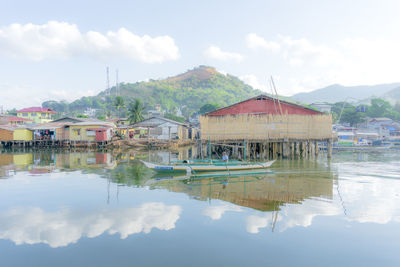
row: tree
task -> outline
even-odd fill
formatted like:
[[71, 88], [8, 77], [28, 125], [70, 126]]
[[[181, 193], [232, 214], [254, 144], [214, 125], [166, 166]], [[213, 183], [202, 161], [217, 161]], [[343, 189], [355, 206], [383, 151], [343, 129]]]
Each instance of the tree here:
[[14, 107], [13, 109], [7, 111], [7, 114], [10, 115], [17, 116], [17, 111]]
[[144, 109], [143, 103], [138, 99], [135, 99], [134, 101], [129, 104], [128, 111], [128, 117], [130, 124], [142, 121], [144, 118], [142, 113]]
[[375, 98], [371, 100], [371, 104], [368, 109], [367, 114], [370, 117], [375, 118], [380, 117], [384, 117], [392, 108], [391, 104], [389, 102], [379, 98]]
[[89, 118], [89, 116], [83, 114], [79, 114], [78, 113], [77, 118]]
[[355, 107], [352, 106], [344, 109], [341, 117], [340, 122], [346, 122], [350, 124], [350, 126], [354, 126], [359, 123], [363, 122], [365, 117], [364, 114], [365, 113], [358, 112]]
[[114, 103], [113, 103], [115, 108], [117, 109], [118, 113], [118, 118], [120, 115], [120, 109], [125, 107], [124, 99], [120, 96], [117, 96], [114, 101]]
[[177, 116], [173, 114], [169, 113], [168, 113], [164, 115], [164, 119], [165, 118], [176, 121], [182, 123], [186, 122], [185, 121], [185, 117]]
[[209, 103], [204, 105], [200, 108], [199, 113], [202, 114], [207, 113], [215, 110], [219, 108], [220, 106], [217, 104], [213, 103]]

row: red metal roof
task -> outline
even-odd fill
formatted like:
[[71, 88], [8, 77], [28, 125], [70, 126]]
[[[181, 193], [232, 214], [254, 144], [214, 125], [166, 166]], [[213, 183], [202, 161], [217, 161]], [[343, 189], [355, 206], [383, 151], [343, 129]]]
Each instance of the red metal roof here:
[[40, 107], [28, 107], [30, 108], [25, 108], [17, 111], [17, 113], [29, 112], [33, 112], [50, 113], [58, 113], [54, 111], [50, 108]]
[[222, 116], [226, 115], [247, 114], [261, 115], [276, 114], [281, 114], [281, 108], [282, 110], [282, 114], [288, 114], [311, 115], [315, 115], [322, 114], [321, 112], [299, 105], [285, 101], [279, 100], [279, 104], [277, 99], [264, 95], [261, 95], [238, 103], [237, 103], [227, 107], [221, 108], [211, 112], [204, 114], [210, 116]]
[[25, 121], [32, 121], [34, 120], [19, 117], [15, 116], [7, 116], [7, 118], [8, 122], [12, 122]]

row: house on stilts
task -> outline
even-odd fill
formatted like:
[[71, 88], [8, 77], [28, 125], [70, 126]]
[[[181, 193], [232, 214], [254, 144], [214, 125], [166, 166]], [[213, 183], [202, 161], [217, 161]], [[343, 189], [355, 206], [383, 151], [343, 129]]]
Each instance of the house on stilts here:
[[318, 142], [327, 142], [328, 157], [331, 157], [332, 145], [332, 119], [331, 115], [300, 105], [265, 95], [255, 97], [205, 114], [200, 117], [201, 137], [200, 151], [203, 157], [214, 153], [218, 155], [223, 151], [229, 151], [234, 157], [260, 159], [272, 159], [280, 157], [308, 156], [319, 154]]

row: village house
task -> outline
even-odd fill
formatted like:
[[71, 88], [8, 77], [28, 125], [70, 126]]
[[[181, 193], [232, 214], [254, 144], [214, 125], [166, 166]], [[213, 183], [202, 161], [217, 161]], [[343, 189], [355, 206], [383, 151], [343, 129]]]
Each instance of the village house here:
[[13, 133], [13, 140], [16, 141], [32, 141], [33, 139], [33, 133], [30, 129], [26, 128], [16, 128]]
[[0, 141], [8, 141], [13, 140], [13, 135], [15, 128], [7, 126], [0, 126]]
[[26, 123], [32, 123], [33, 121], [34, 120], [19, 117], [10, 115], [0, 115], [0, 125], [2, 125], [17, 126], [22, 125]]
[[97, 142], [110, 141], [113, 135], [113, 131], [116, 126], [112, 123], [106, 122], [90, 121], [85, 122], [80, 122], [69, 125], [69, 141], [84, 141]]
[[[301, 155], [309, 155], [313, 153], [318, 153], [318, 142], [322, 141], [327, 142], [328, 148], [328, 156], [330, 156], [332, 140], [332, 118], [330, 114], [325, 114], [316, 110], [265, 95], [259, 95], [259, 96], [207, 113], [200, 117], [202, 148], [202, 154], [211, 153], [216, 149], [225, 150], [229, 149], [234, 155], [249, 156], [256, 158], [275, 158], [279, 156], [287, 157], [294, 154]], [[217, 144], [212, 146], [212, 143]]]
[[25, 108], [17, 111], [17, 116], [23, 118], [32, 120], [35, 123], [45, 123], [49, 122], [53, 120], [53, 115], [58, 113], [49, 108], [41, 107], [31, 107], [29, 108]]
[[168, 119], [161, 117], [152, 117], [139, 122], [134, 124], [129, 127], [135, 128], [139, 127], [143, 128], [147, 128], [149, 131], [149, 137], [152, 138], [161, 140], [182, 139], [192, 139], [192, 134], [191, 129], [188, 125]]

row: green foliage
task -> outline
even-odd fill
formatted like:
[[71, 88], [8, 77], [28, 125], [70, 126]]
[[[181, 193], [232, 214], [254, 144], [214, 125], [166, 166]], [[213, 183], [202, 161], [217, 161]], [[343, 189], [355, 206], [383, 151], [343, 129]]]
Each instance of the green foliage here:
[[185, 118], [183, 117], [177, 116], [173, 114], [169, 113], [168, 113], [164, 115], [165, 118], [176, 121], [182, 123], [186, 122], [185, 121]]
[[115, 97], [113, 104], [116, 109], [117, 109], [118, 113], [118, 117], [120, 117], [120, 110], [125, 107], [125, 103], [123, 98], [120, 96], [116, 96], [118, 97]]
[[340, 118], [340, 123], [348, 123], [353, 126], [364, 121], [366, 117], [376, 118], [381, 117], [385, 117], [390, 118], [394, 120], [400, 120], [400, 104], [396, 104], [394, 107], [388, 102], [382, 99], [375, 98], [371, 100], [370, 105], [360, 104], [362, 105], [355, 106], [345, 102], [338, 102], [333, 105], [331, 110], [333, 118], [336, 123]]
[[204, 114], [215, 110], [221, 107], [217, 104], [212, 103], [208, 103], [202, 106], [201, 107], [199, 111], [200, 114]]
[[128, 111], [128, 117], [129, 121], [131, 124], [142, 121], [144, 118], [142, 113], [143, 113], [144, 108], [143, 104], [139, 99], [135, 99], [134, 101], [129, 104]]
[[390, 112], [388, 111], [391, 111], [392, 107], [390, 103], [382, 99], [376, 98], [375, 98], [371, 100], [371, 104], [368, 109], [367, 114], [370, 117], [376, 118], [377, 117], [384, 117], [388, 115], [389, 115]]
[[89, 116], [83, 114], [79, 114], [78, 113], [77, 118], [89, 118]]
[[14, 109], [8, 110], [7, 113], [9, 115], [17, 116], [17, 111], [14, 107]]
[[343, 122], [347, 123], [346, 122], [350, 124], [350, 126], [355, 126], [359, 123], [363, 122], [365, 119], [365, 114], [357, 111], [356, 107], [352, 106], [350, 107], [345, 107], [342, 114], [340, 122], [343, 123]]
[[[201, 66], [178, 76], [162, 80], [151, 80], [147, 82], [127, 83], [121, 83], [119, 88], [121, 96], [127, 104], [135, 99], [140, 99], [147, 108], [154, 109], [155, 104], [160, 104], [163, 110], [171, 114], [177, 107], [181, 108], [183, 115], [187, 117], [194, 112], [196, 112], [204, 105], [210, 103], [214, 103], [220, 106], [224, 106], [232, 104], [260, 94], [262, 91], [255, 90], [236, 77], [219, 73], [215, 69], [205, 66]], [[52, 106], [49, 106], [60, 112], [59, 108], [67, 112], [77, 111], [81, 112], [88, 107], [93, 108], [100, 109], [105, 112], [108, 110], [115, 110], [116, 106], [113, 104], [115, 97], [109, 96], [103, 92], [98, 95], [90, 97], [84, 97], [73, 102], [66, 107], [62, 105], [57, 106], [60, 102], [53, 101]], [[111, 95], [115, 93], [115, 86], [111, 90]]]
[[106, 120], [106, 116], [102, 115], [101, 115], [97, 117], [97, 119], [105, 121]]

